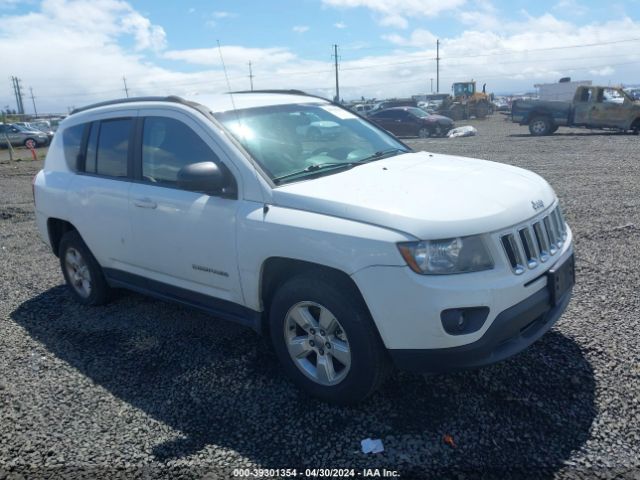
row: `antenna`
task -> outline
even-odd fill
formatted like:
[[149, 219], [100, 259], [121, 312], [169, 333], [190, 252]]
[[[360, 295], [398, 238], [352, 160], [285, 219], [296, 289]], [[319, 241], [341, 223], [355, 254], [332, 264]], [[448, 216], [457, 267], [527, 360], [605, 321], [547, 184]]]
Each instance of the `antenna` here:
[[231, 101], [234, 110], [235, 112], [236, 108], [233, 95], [228, 76], [225, 63], [223, 57], [219, 40], [216, 40], [219, 54], [223, 69], [225, 77], [228, 90], [230, 95]]

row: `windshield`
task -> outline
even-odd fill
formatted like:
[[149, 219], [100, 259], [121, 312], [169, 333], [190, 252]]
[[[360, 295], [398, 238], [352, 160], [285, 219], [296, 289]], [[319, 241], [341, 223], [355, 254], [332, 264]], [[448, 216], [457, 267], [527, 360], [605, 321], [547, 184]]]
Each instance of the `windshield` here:
[[13, 124], [13, 126], [17, 129], [22, 132], [31, 132], [35, 129], [29, 127], [17, 124]]
[[406, 109], [406, 110], [411, 113], [415, 116], [420, 118], [424, 118], [429, 116], [431, 115], [422, 109], [417, 107], [410, 107]]
[[409, 151], [407, 147], [388, 134], [345, 109], [330, 104], [287, 104], [218, 113], [214, 115], [252, 156], [275, 183], [280, 184], [343, 171], [345, 166], [351, 166]]

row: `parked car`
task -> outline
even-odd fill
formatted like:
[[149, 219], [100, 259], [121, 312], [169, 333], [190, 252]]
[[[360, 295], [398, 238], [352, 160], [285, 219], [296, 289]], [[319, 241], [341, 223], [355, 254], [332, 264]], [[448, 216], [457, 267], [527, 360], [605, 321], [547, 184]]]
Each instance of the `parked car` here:
[[374, 110], [374, 105], [372, 104], [357, 104], [352, 107], [354, 111], [362, 115], [367, 115], [373, 108]]
[[333, 121], [325, 120], [321, 119], [317, 114], [304, 112], [291, 115], [291, 117], [296, 124], [296, 133], [309, 140], [325, 140], [334, 138], [340, 134], [341, 128], [339, 124]]
[[13, 125], [17, 125], [31, 131], [40, 131], [46, 134], [48, 138], [49, 143], [53, 137], [55, 132], [50, 128], [49, 122], [43, 121], [38, 121], [34, 122], [17, 122]]
[[576, 90], [573, 102], [566, 102], [531, 100], [515, 100], [512, 105], [512, 121], [523, 125], [528, 125], [531, 135], [546, 135], [554, 133], [561, 126], [612, 129], [623, 131], [631, 131], [635, 134], [640, 133], [640, 101], [635, 101], [622, 89], [613, 87], [581, 86]]
[[[532, 172], [500, 163], [414, 151], [377, 126], [330, 102], [300, 93], [270, 92], [239, 93], [201, 98], [201, 104], [170, 97], [115, 100], [76, 110], [61, 124], [33, 186], [37, 229], [58, 258], [71, 295], [82, 305], [97, 305], [107, 302], [112, 287], [122, 287], [211, 312], [218, 318], [237, 322], [269, 336], [287, 375], [305, 391], [327, 401], [345, 404], [363, 400], [383, 382], [392, 365], [415, 372], [441, 372], [485, 365], [508, 358], [528, 347], [552, 327], [569, 304], [574, 278], [572, 233], [563, 218], [556, 194], [546, 181]], [[310, 142], [301, 142], [290, 116], [309, 114], [339, 124], [344, 133], [318, 148]]]
[[453, 120], [447, 117], [440, 115], [428, 113], [421, 109], [416, 107], [394, 107], [377, 112], [368, 116], [371, 120], [383, 128], [397, 136], [403, 137], [414, 136], [423, 138], [432, 137], [441, 137], [446, 135], [454, 126]]
[[48, 136], [43, 132], [35, 129], [31, 129], [15, 124], [0, 124], [0, 146], [7, 147], [9, 143], [14, 146], [25, 146], [29, 148], [34, 148], [47, 145], [50, 142]]
[[368, 111], [368, 116], [372, 115], [372, 114], [382, 110], [397, 107], [417, 107], [417, 101], [413, 99], [410, 98], [406, 99], [394, 99], [386, 100], [376, 103], [372, 109]]

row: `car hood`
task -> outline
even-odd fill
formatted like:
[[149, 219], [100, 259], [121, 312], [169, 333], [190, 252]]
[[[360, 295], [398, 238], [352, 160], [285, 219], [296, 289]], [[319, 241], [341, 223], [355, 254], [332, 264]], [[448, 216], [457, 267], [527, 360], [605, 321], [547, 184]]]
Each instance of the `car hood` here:
[[556, 198], [552, 189], [545, 180], [530, 171], [508, 165], [482, 160], [421, 152], [404, 154], [358, 166], [348, 170], [322, 177], [279, 186], [273, 190], [273, 201], [276, 205], [369, 223], [404, 232], [420, 239], [444, 238], [496, 231], [524, 221], [540, 212], [534, 209], [532, 202], [542, 201], [545, 208], [552, 205]]

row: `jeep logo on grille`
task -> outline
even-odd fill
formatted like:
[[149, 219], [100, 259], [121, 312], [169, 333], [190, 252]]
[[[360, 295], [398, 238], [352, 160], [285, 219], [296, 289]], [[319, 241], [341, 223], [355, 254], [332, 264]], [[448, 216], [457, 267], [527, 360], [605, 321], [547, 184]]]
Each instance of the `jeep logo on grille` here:
[[540, 209], [544, 208], [544, 204], [542, 200], [535, 200], [537, 201], [532, 201], [531, 204], [534, 210], [534, 211], [538, 211]]

